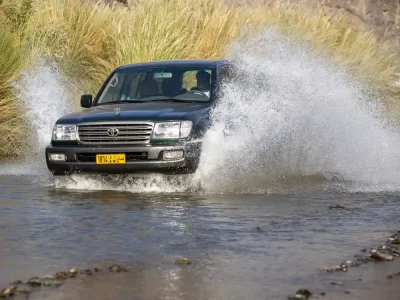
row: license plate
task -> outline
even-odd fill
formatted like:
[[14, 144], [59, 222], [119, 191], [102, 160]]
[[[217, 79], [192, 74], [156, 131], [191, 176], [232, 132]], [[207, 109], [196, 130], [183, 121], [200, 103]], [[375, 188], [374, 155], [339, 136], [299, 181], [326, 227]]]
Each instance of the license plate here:
[[96, 157], [96, 164], [125, 164], [126, 162], [126, 155], [124, 154], [97, 154]]

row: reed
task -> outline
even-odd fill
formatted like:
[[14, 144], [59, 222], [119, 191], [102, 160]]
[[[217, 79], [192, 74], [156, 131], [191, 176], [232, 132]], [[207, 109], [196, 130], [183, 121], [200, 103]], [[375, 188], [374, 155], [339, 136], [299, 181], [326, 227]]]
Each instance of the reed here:
[[[6, 67], [0, 68], [0, 100], [2, 104], [2, 109], [12, 115], [17, 110], [14, 99], [4, 95], [5, 91], [9, 91], [21, 67], [26, 67], [39, 58], [45, 58], [56, 62], [61, 67], [74, 94], [89, 92], [95, 93], [111, 70], [122, 64], [156, 60], [163, 60], [187, 58], [218, 58], [226, 56], [227, 45], [233, 41], [246, 38], [263, 31], [268, 27], [278, 28], [284, 33], [309, 44], [336, 63], [345, 66], [354, 72], [355, 76], [367, 82], [382, 94], [387, 95], [389, 105], [395, 103], [394, 99], [399, 96], [399, 91], [392, 88], [396, 66], [396, 57], [385, 44], [371, 32], [362, 32], [351, 28], [346, 19], [326, 16], [324, 11], [310, 13], [292, 5], [278, 2], [270, 4], [262, 2], [256, 5], [248, 6], [235, 4], [227, 5], [222, 0], [141, 0], [131, 1], [129, 7], [85, 0], [12, 0], [4, 0], [0, 7], [0, 21], [6, 31], [14, 33], [17, 42], [11, 43], [5, 38], [0, 47], [5, 47], [15, 54], [12, 71]], [[10, 64], [9, 56], [0, 52], [0, 64]], [[0, 118], [0, 130], [10, 130], [10, 124]], [[17, 151], [7, 151], [0, 149], [0, 157]], [[12, 141], [17, 135], [9, 135]]]
[[11, 34], [3, 29], [0, 29], [0, 113], [0, 156], [22, 155], [28, 147], [28, 141], [23, 118], [18, 107], [18, 101], [15, 97], [15, 94], [12, 85], [16, 79], [22, 67], [22, 62], [20, 49], [16, 38]]

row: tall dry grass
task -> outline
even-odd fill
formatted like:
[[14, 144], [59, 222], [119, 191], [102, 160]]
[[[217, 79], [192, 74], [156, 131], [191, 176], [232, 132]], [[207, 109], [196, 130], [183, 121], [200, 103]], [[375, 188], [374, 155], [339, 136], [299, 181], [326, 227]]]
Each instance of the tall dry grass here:
[[28, 141], [26, 131], [24, 131], [25, 126], [21, 126], [24, 122], [23, 117], [18, 108], [18, 99], [15, 98], [15, 94], [12, 85], [16, 79], [22, 67], [21, 52], [16, 37], [3, 29], [0, 29], [0, 156], [20, 155], [24, 153], [27, 148]]
[[327, 52], [331, 58], [339, 64], [344, 65], [359, 72], [359, 75], [366, 75], [370, 74], [369, 79], [373, 79], [375, 83], [384, 86], [393, 82], [393, 74], [396, 67], [396, 54], [390, 50], [389, 46], [379, 39], [378, 36], [371, 31], [361, 32], [353, 29], [349, 24], [349, 20], [342, 16], [334, 17], [328, 17], [323, 9], [318, 12], [311, 15], [300, 9], [288, 4], [280, 4], [276, 2], [267, 11], [257, 10], [254, 11], [254, 15], [261, 23], [265, 22], [264, 25], [276, 26], [289, 35], [300, 38], [310, 43], [315, 48], [320, 49]]
[[[213, 58], [224, 57], [227, 44], [238, 39], [242, 39], [262, 31], [269, 26], [277, 27], [286, 34], [307, 42], [337, 63], [344, 65], [353, 71], [355, 75], [364, 80], [392, 99], [395, 92], [391, 88], [395, 66], [395, 57], [385, 45], [372, 33], [353, 30], [343, 18], [332, 19], [322, 12], [311, 14], [287, 4], [274, 3], [270, 5], [263, 2], [254, 6], [227, 5], [221, 0], [138, 0], [131, 2], [130, 7], [114, 6], [82, 0], [35, 0], [31, 9], [27, 9], [29, 0], [13, 0], [14, 10], [21, 17], [12, 19], [4, 4], [0, 6], [0, 18], [10, 31], [19, 37], [19, 50], [23, 52], [22, 65], [27, 66], [37, 58], [42, 57], [55, 61], [60, 65], [76, 94], [83, 92], [96, 92], [100, 85], [111, 70], [122, 64], [153, 60], [164, 60], [186, 58]], [[13, 20], [22, 20], [20, 26], [15, 27]], [[6, 123], [0, 121], [0, 127], [9, 127]], [[13, 105], [14, 101], [8, 101], [9, 105]], [[0, 156], [6, 154], [0, 150]]]
[[239, 35], [241, 28], [251, 19], [251, 15], [238, 8], [228, 7], [218, 0], [202, 0], [195, 2], [188, 0], [162, 0], [138, 1], [129, 8], [119, 6], [115, 7], [100, 3], [96, 5], [89, 1], [69, 0], [58, 0], [54, 1], [36, 0], [36, 11], [32, 16], [26, 30], [27, 42], [27, 48], [33, 49], [32, 56], [48, 56], [58, 61], [68, 76], [84, 79], [86, 88], [89, 84], [94, 92], [110, 71], [121, 64], [154, 60], [163, 60], [185, 58], [207, 58], [224, 56], [224, 47]]

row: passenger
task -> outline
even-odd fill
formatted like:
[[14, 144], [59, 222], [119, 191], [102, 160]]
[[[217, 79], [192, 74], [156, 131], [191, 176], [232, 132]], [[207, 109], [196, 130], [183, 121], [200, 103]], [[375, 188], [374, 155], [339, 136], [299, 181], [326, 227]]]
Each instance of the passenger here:
[[202, 92], [208, 96], [209, 98], [210, 94], [210, 85], [211, 87], [210, 80], [211, 76], [210, 75], [208, 72], [202, 70], [202, 71], [197, 72], [196, 76], [197, 82], [197, 86], [192, 88], [191, 91], [198, 91]]
[[158, 88], [158, 84], [156, 80], [154, 79], [153, 78], [153, 74], [151, 73], [147, 73], [145, 79], [139, 83], [139, 87], [138, 91], [141, 97], [148, 97], [155, 96], [159, 94]]

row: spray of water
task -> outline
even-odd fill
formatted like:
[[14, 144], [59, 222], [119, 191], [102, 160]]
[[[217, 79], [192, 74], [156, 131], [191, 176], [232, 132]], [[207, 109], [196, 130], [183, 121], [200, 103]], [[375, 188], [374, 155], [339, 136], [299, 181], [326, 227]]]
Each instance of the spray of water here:
[[213, 112], [214, 125], [206, 135], [200, 168], [197, 175], [207, 191], [223, 192], [234, 191], [247, 192], [268, 191], [279, 185], [279, 181], [296, 180], [310, 176], [326, 179], [335, 178], [352, 182], [374, 184], [400, 183], [400, 175], [399, 134], [392, 129], [380, 118], [379, 101], [375, 99], [369, 99], [367, 90], [352, 79], [350, 75], [321, 58], [305, 45], [296, 43], [274, 31], [269, 31], [242, 44], [232, 44], [230, 55], [236, 64], [237, 78], [224, 87], [224, 96]]
[[140, 175], [84, 175], [76, 174], [67, 177], [57, 178], [50, 185], [60, 188], [80, 190], [114, 190], [123, 192], [142, 193], [172, 193], [195, 192], [199, 192], [199, 186], [196, 186], [192, 181], [192, 176], [188, 175], [182, 176], [170, 176], [158, 174]]
[[72, 103], [69, 98], [69, 94], [60, 72], [56, 66], [44, 61], [39, 61], [38, 63], [30, 67], [23, 72], [20, 80], [15, 85], [22, 109], [26, 114], [30, 124], [32, 132], [34, 132], [32, 144], [35, 145], [25, 161], [14, 164], [10, 164], [4, 165], [1, 169], [1, 174], [48, 174], [45, 165], [44, 148], [50, 144], [52, 129], [58, 118], [74, 109]]
[[56, 67], [42, 61], [33, 67], [27, 70], [22, 74], [22, 78], [17, 85], [18, 96], [25, 108], [28, 108], [27, 115], [35, 133], [36, 147], [36, 152], [43, 154], [43, 149], [50, 144], [52, 129], [58, 118], [69, 112], [73, 109], [73, 102], [69, 98], [69, 93], [65, 86], [61, 73]]
[[[212, 113], [213, 125], [204, 138], [200, 166], [195, 176], [98, 176], [76, 175], [51, 181], [51, 185], [60, 188], [92, 190], [104, 189], [137, 192], [173, 192], [198, 191], [199, 185], [205, 193], [260, 193], [294, 191], [305, 186], [326, 187], [326, 183], [343, 188], [349, 182], [357, 184], [359, 189], [397, 187], [400, 182], [400, 136], [395, 130], [387, 125], [380, 116], [379, 100], [369, 98], [367, 89], [353, 80], [351, 76], [315, 53], [305, 45], [291, 40], [275, 31], [269, 31], [244, 43], [237, 43], [230, 46], [230, 58], [235, 62], [236, 78], [225, 85], [223, 91], [224, 95]], [[72, 109], [60, 73], [57, 69], [40, 64], [34, 71], [25, 73], [18, 87], [21, 99], [30, 109], [29, 117], [37, 132], [37, 152], [42, 155], [44, 148], [49, 142], [52, 127], [56, 119]], [[49, 174], [44, 165], [40, 163], [41, 174]]]

